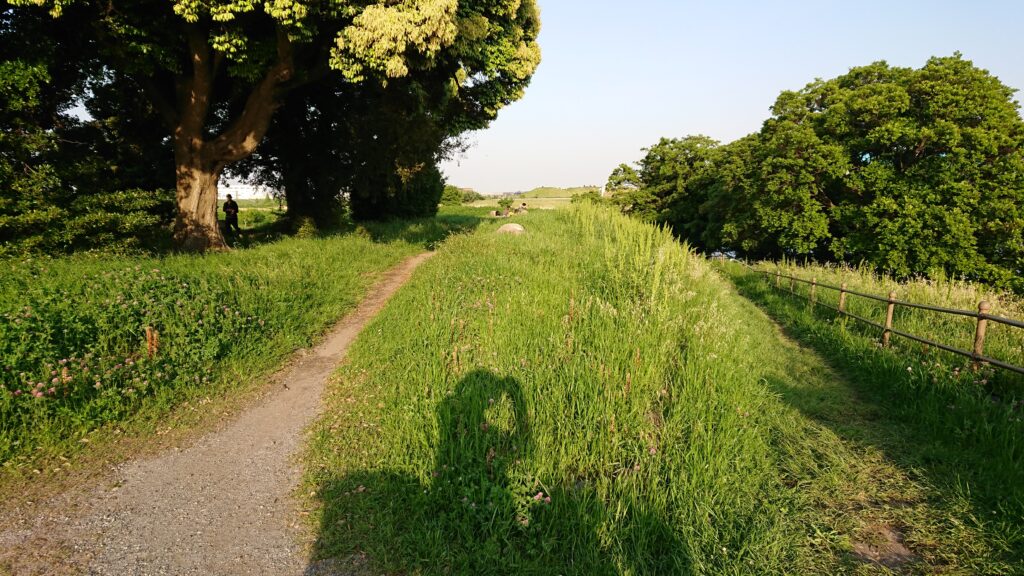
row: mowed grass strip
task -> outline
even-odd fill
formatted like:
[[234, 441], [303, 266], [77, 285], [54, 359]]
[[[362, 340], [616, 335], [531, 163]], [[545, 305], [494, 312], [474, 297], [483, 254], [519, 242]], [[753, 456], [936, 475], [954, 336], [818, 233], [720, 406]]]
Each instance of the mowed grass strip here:
[[379, 572], [482, 574], [726, 574], [884, 572], [889, 569], [857, 557], [857, 545], [890, 524], [917, 546], [901, 515], [884, 512], [907, 499], [930, 525], [918, 551], [899, 562], [910, 570], [929, 572], [933, 551], [941, 549], [947, 567], [978, 556], [990, 566], [1006, 566], [973, 532], [945, 533], [912, 475], [886, 459], [885, 454], [848, 441], [780, 396], [784, 384], [845, 405], [851, 398], [820, 358], [785, 341], [771, 321], [665, 232], [601, 209], [585, 205], [522, 218], [525, 236], [496, 235], [494, 224], [448, 242], [359, 337], [330, 392], [325, 414], [315, 427], [307, 459], [306, 489], [313, 497], [318, 534], [315, 558], [348, 561], [365, 552]]
[[[140, 432], [152, 431], [170, 410], [192, 400], [209, 401], [209, 397], [248, 386], [277, 365], [294, 349], [310, 345], [320, 333], [356, 305], [377, 274], [453, 232], [474, 225], [477, 219], [466, 212], [431, 220], [369, 225], [347, 234], [311, 239], [290, 239], [230, 253], [167, 256], [162, 258], [98, 256], [12, 260], [0, 263], [0, 460], [7, 469], [31, 467], [48, 458], [67, 456], [82, 447], [96, 431], [123, 427]], [[150, 357], [144, 328], [153, 327], [159, 335], [155, 354]]]
[[[780, 387], [780, 393], [812, 417], [858, 443], [874, 447], [918, 479], [923, 489], [921, 497], [946, 517], [933, 522], [932, 543], [943, 541], [940, 533], [955, 534], [960, 547], [974, 550], [958, 557], [950, 547], [931, 547], [936, 555], [936, 567], [965, 566], [964, 573], [981, 574], [1024, 573], [1024, 377], [987, 366], [974, 370], [970, 359], [894, 337], [890, 349], [880, 346], [880, 329], [870, 327], [802, 299], [774, 286], [774, 279], [766, 279], [735, 263], [725, 267], [742, 293], [754, 301], [784, 326], [791, 335], [826, 358], [846, 380], [850, 402], [844, 405], [824, 396], [816, 399], [790, 387]], [[969, 309], [970, 302], [985, 299], [995, 304], [998, 313], [1020, 318], [1020, 300], [969, 283], [921, 281], [898, 283], [867, 271], [788, 266], [792, 275], [849, 282], [850, 287], [872, 292], [895, 290], [901, 298], [938, 306]], [[964, 330], [973, 336], [973, 319], [967, 323], [935, 313], [901, 313], [894, 324], [902, 330], [948, 342], [964, 338]], [[1021, 363], [1022, 331], [999, 325], [990, 332], [993, 354]], [[854, 304], [856, 313], [866, 316], [878, 313], [862, 302]]]

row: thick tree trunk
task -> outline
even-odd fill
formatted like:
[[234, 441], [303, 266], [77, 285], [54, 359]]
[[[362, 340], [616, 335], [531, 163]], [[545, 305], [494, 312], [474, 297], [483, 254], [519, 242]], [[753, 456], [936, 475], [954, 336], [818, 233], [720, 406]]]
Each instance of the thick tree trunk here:
[[205, 160], [202, 153], [197, 153], [187, 150], [177, 150], [176, 154], [177, 174], [177, 185], [176, 196], [178, 211], [174, 227], [174, 242], [180, 248], [187, 251], [223, 250], [227, 247], [218, 224], [217, 213], [217, 185], [224, 165]]
[[[242, 111], [223, 133], [209, 140], [204, 133], [213, 95], [214, 83], [223, 55], [214, 52], [208, 44], [207, 35], [200, 27], [189, 25], [186, 30], [192, 64], [192, 76], [180, 76], [177, 81], [178, 110], [166, 109], [165, 118], [172, 124], [176, 166], [178, 214], [174, 225], [174, 241], [179, 248], [190, 251], [219, 250], [227, 247], [217, 222], [217, 184], [224, 167], [251, 154], [264, 136], [277, 105], [276, 90], [291, 78], [293, 71], [290, 39], [282, 28], [277, 30], [278, 60], [249, 94]], [[167, 102], [158, 98], [153, 102], [167, 109]]]

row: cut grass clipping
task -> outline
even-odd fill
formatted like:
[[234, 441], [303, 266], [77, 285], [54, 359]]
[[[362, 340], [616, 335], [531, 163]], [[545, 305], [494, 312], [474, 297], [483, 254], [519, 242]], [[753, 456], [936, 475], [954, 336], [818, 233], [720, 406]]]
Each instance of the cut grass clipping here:
[[[477, 219], [464, 214], [448, 218], [374, 225], [349, 234], [309, 240], [287, 240], [255, 248], [219, 254], [146, 258], [84, 256], [0, 262], [0, 462], [7, 468], [73, 452], [90, 433], [107, 425], [133, 424], [143, 430], [154, 425], [160, 416], [184, 401], [238, 388], [277, 365], [292, 350], [304, 346], [358, 302], [376, 274], [460, 228], [472, 225]], [[159, 338], [147, 349], [146, 326], [155, 329]]]
[[470, 237], [452, 238], [362, 334], [330, 392], [327, 410], [316, 426], [307, 461], [307, 483], [318, 504], [316, 558], [347, 558], [363, 551], [380, 570], [411, 573], [704, 574], [883, 572], [888, 568], [856, 556], [857, 544], [902, 515], [888, 512], [894, 498], [910, 498], [932, 541], [918, 543], [905, 526], [898, 527], [916, 551], [900, 561], [907, 569], [929, 572], [934, 550], [942, 549], [945, 566], [1005, 569], [998, 549], [986, 542], [967, 517], [951, 519], [961, 528], [947, 534], [944, 515], [919, 500], [920, 486], [881, 455], [858, 449], [780, 400], [776, 383], [808, 388], [810, 394], [849, 394], [829, 382], [834, 377], [817, 357], [784, 342], [769, 320], [666, 232], [595, 207], [578, 206], [566, 211], [528, 215], [525, 236], [496, 235], [488, 225]]

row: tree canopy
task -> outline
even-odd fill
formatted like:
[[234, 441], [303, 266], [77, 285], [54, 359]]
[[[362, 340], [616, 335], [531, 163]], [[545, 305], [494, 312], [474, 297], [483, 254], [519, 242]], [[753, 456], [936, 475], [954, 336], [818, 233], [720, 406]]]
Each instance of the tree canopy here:
[[[868, 264], [898, 276], [938, 273], [966, 277], [1024, 291], [1024, 125], [1012, 89], [958, 54], [931, 59], [920, 69], [893, 67], [881, 62], [851, 69], [846, 75], [780, 94], [760, 132], [723, 146], [701, 136], [662, 141], [650, 148], [618, 203], [639, 216], [667, 223], [698, 249], [729, 250], [755, 257], [806, 257], [821, 260]], [[622, 166], [612, 173], [608, 188], [621, 182], [627, 171]]]
[[[448, 96], [444, 103], [390, 112], [403, 119], [446, 111], [443, 121], [436, 121], [438, 135], [419, 144], [433, 149], [412, 163], [418, 176], [401, 177], [401, 170], [410, 166], [389, 165], [406, 186], [418, 178], [432, 178], [438, 150], [446, 139], [487, 123], [501, 107], [521, 97], [539, 61], [537, 6], [533, 0], [382, 0], [374, 2], [279, 0], [264, 3], [247, 0], [144, 0], [128, 3], [87, 0], [11, 0], [10, 19], [37, 19], [43, 11], [53, 17], [44, 31], [62, 27], [66, 41], [88, 47], [66, 60], [79, 70], [87, 70], [92, 83], [128, 102], [135, 99], [136, 124], [157, 118], [173, 155], [177, 210], [174, 236], [182, 248], [203, 249], [224, 244], [216, 224], [216, 185], [227, 166], [250, 156], [268, 133], [276, 109], [294, 103], [293, 117], [302, 117], [302, 106], [316, 106], [319, 119], [348, 121], [344, 114], [352, 100], [379, 98], [393, 86], [404, 95], [416, 90]], [[339, 100], [322, 95], [314, 103], [308, 89], [315, 86]], [[278, 138], [284, 143], [299, 136], [281, 127]], [[88, 101], [92, 92], [79, 90], [73, 97]], [[360, 133], [363, 142], [383, 134]], [[332, 150], [324, 150], [323, 163], [330, 163]], [[393, 160], [403, 154], [388, 152]]]

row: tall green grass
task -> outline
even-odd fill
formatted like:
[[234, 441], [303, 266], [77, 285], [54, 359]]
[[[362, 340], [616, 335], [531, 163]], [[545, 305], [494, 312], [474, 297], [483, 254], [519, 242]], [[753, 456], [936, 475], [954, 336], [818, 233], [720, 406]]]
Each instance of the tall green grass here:
[[[735, 263], [725, 267], [743, 293], [753, 299], [799, 340], [817, 350], [853, 383], [860, 400], [872, 404], [875, 423], [871, 442], [886, 450], [892, 459], [923, 476], [935, 489], [934, 499], [950, 509], [972, 510], [967, 520], [1005, 550], [1013, 568], [990, 573], [1019, 573], [1024, 571], [1024, 379], [1014, 373], [987, 367], [974, 371], [970, 360], [893, 336], [890, 349], [880, 346], [880, 330], [851, 319], [837, 317], [836, 313], [790, 293], [784, 278], [782, 290], [775, 288], [774, 278], [765, 278]], [[852, 289], [880, 295], [894, 289], [901, 299], [933, 305], [971, 310], [983, 299], [994, 303], [993, 313], [1021, 318], [1021, 301], [976, 285], [950, 281], [922, 281], [899, 284], [866, 271], [820, 267], [786, 265], [783, 272], [801, 278], [815, 278], [837, 285], [845, 281]], [[893, 325], [899, 329], [971, 350], [975, 320], [916, 310], [897, 312]], [[1019, 365], [1024, 363], [1024, 331], [991, 323], [985, 353]], [[884, 304], [851, 297], [847, 302], [848, 310], [876, 321], [884, 321]], [[835, 303], [835, 296], [818, 290], [819, 298]], [[797, 288], [801, 296], [806, 296], [806, 287]]]
[[[832, 372], [813, 355], [785, 343], [771, 322], [668, 233], [586, 204], [564, 211], [527, 215], [524, 236], [495, 235], [492, 223], [448, 243], [389, 304], [355, 344], [334, 385], [306, 457], [308, 489], [313, 493], [319, 532], [315, 557], [330, 558], [366, 553], [382, 572], [445, 574], [703, 574], [834, 573], [873, 569], [850, 555], [853, 541], [864, 536], [869, 520], [888, 521], [889, 502], [918, 494], [912, 475], [875, 454], [867, 454], [789, 404], [780, 391], [787, 386], [817, 396], [833, 393]], [[921, 550], [920, 572], [926, 573], [940, 549], [946, 566], [1006, 568], [999, 539], [988, 540], [970, 520], [918, 501], [906, 508], [929, 523], [907, 538]]]
[[[952, 279], [921, 280], [906, 282], [899, 282], [866, 268], [807, 265], [802, 266], [789, 262], [758, 265], [754, 268], [773, 274], [777, 270], [784, 274], [809, 281], [813, 279], [838, 287], [846, 283], [849, 289], [886, 298], [891, 290], [896, 293], [897, 299], [916, 303], [977, 312], [980, 301], [988, 301], [992, 307], [990, 314], [1024, 320], [1024, 301], [1012, 294], [997, 291], [983, 285]], [[968, 351], [973, 349], [976, 319], [969, 317], [898, 306], [895, 310], [893, 324], [894, 328]], [[1020, 366], [1024, 366], [1024, 330], [989, 321], [984, 351], [985, 355]], [[886, 303], [848, 294], [846, 302], [847, 311], [880, 324], [885, 322]], [[819, 287], [816, 292], [817, 299], [834, 307], [838, 305], [839, 292]], [[962, 369], [970, 360], [940, 354], [941, 361], [953, 368]], [[901, 349], [921, 350], [920, 344], [893, 336], [892, 340]], [[806, 298], [809, 294], [809, 285], [797, 283], [794, 289]], [[999, 377], [1024, 384], [1023, 379], [998, 371]], [[789, 290], [789, 280], [782, 277], [781, 288]], [[769, 281], [774, 285], [775, 281], [772, 276]]]
[[[49, 454], [63, 455], [74, 450], [81, 438], [104, 425], [152, 421], [187, 399], [230, 390], [275, 366], [292, 350], [310, 344], [317, 335], [356, 304], [376, 274], [458, 230], [472, 225], [476, 220], [465, 215], [450, 218], [372, 225], [347, 234], [307, 240], [289, 239], [254, 248], [201, 256], [133, 257], [88, 256], [15, 260], [0, 262], [0, 462], [10, 465]], [[157, 355], [148, 356], [144, 332], [148, 325], [160, 334]]]

